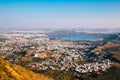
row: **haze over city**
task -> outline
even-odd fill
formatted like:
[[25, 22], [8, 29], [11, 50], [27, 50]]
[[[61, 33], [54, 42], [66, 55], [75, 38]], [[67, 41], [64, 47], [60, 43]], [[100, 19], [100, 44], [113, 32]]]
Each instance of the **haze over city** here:
[[35, 29], [52, 28], [92, 28], [119, 28], [120, 26], [120, 0], [0, 0], [0, 29], [25, 29], [23, 28], [30, 29]]
[[120, 80], [120, 0], [0, 0], [0, 80]]

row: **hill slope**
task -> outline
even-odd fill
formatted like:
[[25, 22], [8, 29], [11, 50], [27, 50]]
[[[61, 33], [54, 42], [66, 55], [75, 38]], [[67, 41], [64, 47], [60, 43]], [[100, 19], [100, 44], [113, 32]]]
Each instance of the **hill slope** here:
[[42, 75], [36, 74], [19, 66], [14, 64], [9, 63], [11, 62], [4, 61], [4, 60], [0, 58], [0, 80], [53, 80], [50, 78], [46, 77]]

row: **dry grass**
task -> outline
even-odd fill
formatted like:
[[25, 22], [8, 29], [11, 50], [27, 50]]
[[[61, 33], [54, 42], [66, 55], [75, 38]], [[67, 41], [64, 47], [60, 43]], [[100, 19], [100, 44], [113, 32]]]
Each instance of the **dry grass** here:
[[115, 51], [117, 52], [111, 52], [112, 56], [118, 60], [120, 61], [120, 51]]
[[1, 58], [0, 60], [0, 80], [53, 80], [53, 79], [43, 76], [45, 75], [36, 74], [31, 71], [25, 69], [20, 66], [13, 64], [10, 63], [2, 60]]

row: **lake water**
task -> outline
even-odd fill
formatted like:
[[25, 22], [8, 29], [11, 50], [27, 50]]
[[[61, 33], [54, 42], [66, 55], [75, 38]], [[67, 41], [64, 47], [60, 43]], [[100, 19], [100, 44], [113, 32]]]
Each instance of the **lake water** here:
[[71, 34], [49, 34], [48, 37], [50, 38], [54, 38], [58, 39], [67, 40], [80, 41], [97, 41], [102, 40], [102, 38], [91, 34], [77, 33], [73, 33]]

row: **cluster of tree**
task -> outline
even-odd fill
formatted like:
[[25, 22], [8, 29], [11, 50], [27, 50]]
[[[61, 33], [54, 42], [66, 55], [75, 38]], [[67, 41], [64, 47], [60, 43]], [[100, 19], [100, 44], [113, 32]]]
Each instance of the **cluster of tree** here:
[[120, 75], [119, 77], [120, 73], [120, 68], [115, 67], [111, 67], [107, 72], [100, 73], [96, 72], [98, 73], [94, 72], [96, 73], [87, 73], [81, 74], [83, 73], [77, 73], [70, 71], [57, 71], [53, 70], [41, 71], [33, 70], [34, 72], [43, 74], [50, 77], [54, 78], [56, 80], [120, 80]]

